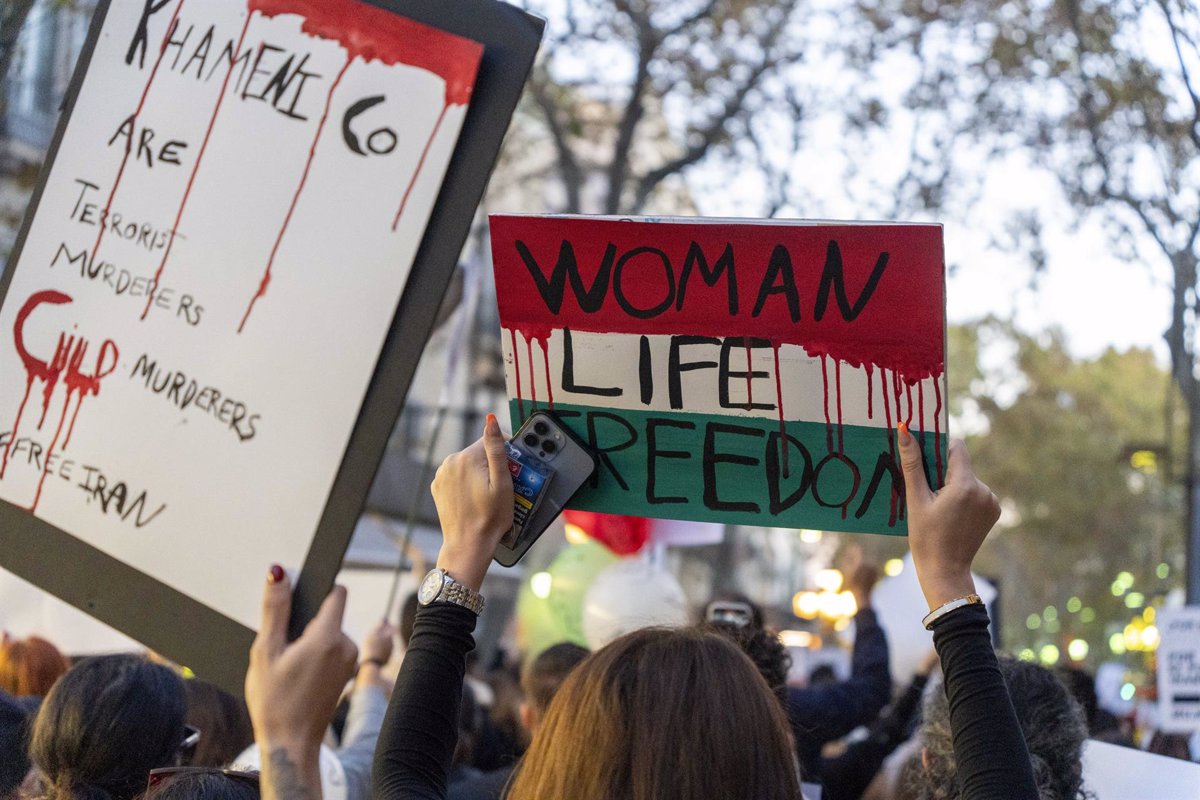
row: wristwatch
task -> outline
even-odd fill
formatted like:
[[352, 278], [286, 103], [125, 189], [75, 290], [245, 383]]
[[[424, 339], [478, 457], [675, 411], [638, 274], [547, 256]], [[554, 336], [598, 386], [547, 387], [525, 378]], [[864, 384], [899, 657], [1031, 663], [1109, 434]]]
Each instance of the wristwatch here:
[[465, 607], [477, 615], [481, 614], [485, 603], [483, 596], [452, 578], [444, 569], [434, 568], [427, 573], [418, 590], [418, 603], [423, 607], [436, 603], [451, 603]]

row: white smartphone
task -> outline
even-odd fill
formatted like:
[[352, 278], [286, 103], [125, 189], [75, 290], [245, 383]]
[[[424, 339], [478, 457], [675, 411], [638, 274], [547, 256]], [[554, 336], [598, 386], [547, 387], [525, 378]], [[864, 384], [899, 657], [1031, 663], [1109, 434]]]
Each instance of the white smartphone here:
[[514, 483], [514, 526], [496, 548], [493, 559], [505, 566], [514, 566], [560, 513], [596, 469], [596, 459], [584, 444], [549, 411], [539, 410], [530, 415], [508, 444], [510, 469]]

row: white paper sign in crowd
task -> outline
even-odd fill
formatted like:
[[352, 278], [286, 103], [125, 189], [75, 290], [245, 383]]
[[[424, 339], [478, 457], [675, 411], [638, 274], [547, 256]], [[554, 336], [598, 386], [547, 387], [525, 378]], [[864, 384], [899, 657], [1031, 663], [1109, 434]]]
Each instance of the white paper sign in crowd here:
[[1160, 727], [1164, 732], [1187, 733], [1200, 730], [1200, 605], [1182, 608], [1160, 610], [1157, 621], [1161, 639], [1157, 652], [1157, 690], [1159, 699]]
[[78, 98], [0, 309], [0, 498], [249, 627], [256, 625], [258, 585], [270, 563], [299, 568], [305, 558], [466, 115], [483, 49], [479, 44], [354, 0], [111, 0]]

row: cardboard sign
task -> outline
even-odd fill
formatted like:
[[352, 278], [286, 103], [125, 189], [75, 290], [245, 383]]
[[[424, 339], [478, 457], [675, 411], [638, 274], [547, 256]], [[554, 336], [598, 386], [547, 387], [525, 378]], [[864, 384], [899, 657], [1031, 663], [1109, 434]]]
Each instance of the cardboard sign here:
[[1161, 730], [1170, 733], [1189, 733], [1200, 729], [1200, 605], [1185, 608], [1162, 609], [1157, 619], [1161, 640], [1157, 652], [1157, 686]]
[[941, 485], [947, 448], [944, 360], [944, 262], [941, 226], [675, 219], [492, 216], [492, 240], [513, 428], [536, 408], [550, 407], [599, 453], [599, 469], [571, 506], [588, 510], [699, 521], [905, 534], [903, 485], [893, 428], [904, 420], [922, 443], [930, 484]]
[[[328, 590], [407, 387], [536, 48], [541, 24], [499, 2], [455, 3], [342, 0], [111, 0], [100, 4], [47, 169], [0, 291], [0, 563], [200, 671], [217, 638], [242, 649], [258, 619], [262, 579], [272, 562], [300, 573], [299, 626]], [[236, 668], [246, 660], [217, 653]]]

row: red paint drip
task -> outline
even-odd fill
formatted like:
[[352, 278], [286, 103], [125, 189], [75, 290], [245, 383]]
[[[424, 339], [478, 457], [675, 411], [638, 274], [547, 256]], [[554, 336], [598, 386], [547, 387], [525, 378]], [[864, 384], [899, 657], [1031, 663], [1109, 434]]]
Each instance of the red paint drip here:
[[32, 389], [34, 379], [32, 374], [28, 374], [25, 391], [21, 402], [19, 405], [9, 441], [5, 445], [3, 456], [0, 460], [0, 481], [4, 478], [9, 456], [13, 442], [15, 441], [25, 407]]
[[[887, 383], [887, 369], [880, 367], [880, 383], [883, 400], [882, 405], [884, 409], [887, 428], [888, 447], [891, 457], [898, 467], [899, 462], [896, 458], [896, 448], [895, 433], [893, 429]], [[897, 492], [894, 483], [890, 494], [889, 519], [889, 526], [894, 526], [897, 520]]]
[[919, 427], [924, 437], [925, 429], [924, 402], [923, 381], [918, 381], [917, 385], [918, 393], [917, 408], [918, 406], [918, 419]]
[[837, 428], [838, 450], [839, 454], [844, 454], [843, 433], [842, 397], [841, 380], [841, 361], [835, 358], [835, 374], [837, 418]]
[[306, 184], [320, 139], [329, 115], [334, 93], [352, 63], [352, 58], [348, 58], [330, 87], [321, 119], [317, 127], [302, 176], [274, 245], [258, 290], [251, 300], [238, 328], [238, 334], [242, 333], [258, 299], [265, 296], [271, 277], [272, 268], [279, 249]]
[[900, 374], [893, 369], [892, 376], [892, 388], [895, 404], [895, 418], [898, 424], [902, 417], [901, 402], [902, 394]]
[[[236, 57], [230, 59], [229, 68], [225, 77], [194, 165], [186, 185], [164, 253], [153, 280], [151, 291], [147, 293], [146, 303], [140, 318], [143, 322], [146, 319], [163, 273], [168, 262], [176, 235], [178, 230], [194, 184], [202, 163], [221, 108], [236, 61]], [[253, 15], [252, 12], [248, 12], [234, 53], [241, 53], [247, 31]]]
[[523, 405], [523, 397], [521, 383], [519, 353], [516, 337], [517, 333], [515, 328], [510, 330], [511, 345], [516, 383], [519, 416], [523, 422], [525, 415]]
[[943, 469], [942, 456], [940, 446], [940, 418], [942, 410], [942, 396], [940, 386], [940, 378], [936, 376], [933, 379], [936, 402], [934, 417], [935, 437], [934, 441], [935, 451], [935, 465], [937, 481], [939, 485], [943, 482]]
[[538, 340], [543, 352], [544, 369], [547, 393], [547, 401], [551, 410], [553, 410], [554, 404], [551, 380], [549, 352], [548, 347], [548, 338], [543, 337], [539, 337]]
[[820, 358], [822, 371], [823, 387], [823, 407], [826, 427], [827, 449], [831, 454], [833, 451], [833, 439], [832, 424], [829, 411], [829, 382], [827, 368], [827, 356], [823, 354], [819, 356]]
[[392, 227], [392, 232], [396, 231], [411, 193], [422, 170], [427, 156], [448, 110], [451, 105], [445, 104], [440, 113], [433, 129], [423, 149], [415, 170], [404, 192], [400, 206], [396, 214]]
[[[150, 90], [155, 80], [160, 65], [165, 55], [171, 34], [175, 28], [180, 12], [187, 0], [180, 0], [172, 16], [160, 45], [159, 52], [146, 83], [138, 104], [132, 116], [133, 124], [132, 128], [136, 128], [136, 122], [144, 107]], [[97, 238], [92, 251], [90, 261], [94, 263], [103, 239], [112, 205], [133, 148], [134, 129], [131, 130], [122, 160], [105, 205]]]
[[347, 51], [348, 60], [360, 58], [367, 62], [378, 60], [387, 65], [405, 64], [435, 73], [445, 81], [445, 100], [446, 104], [463, 105], [469, 102], [484, 48], [478, 43], [443, 31], [356, 0], [248, 0], [248, 8], [269, 17], [288, 14], [303, 16], [302, 31], [309, 35], [337, 42]]
[[531, 402], [535, 411], [537, 407], [537, 398], [535, 376], [532, 348], [533, 337], [526, 335], [525, 338], [527, 350], [529, 373], [529, 379], [531, 395]]
[[907, 405], [907, 411], [906, 424], [911, 428], [913, 417], [913, 409], [912, 384], [906, 381], [904, 381]]
[[[46, 457], [48, 461], [53, 453], [62, 430], [71, 399], [71, 393], [68, 389], [64, 402], [59, 422]], [[47, 470], [43, 469], [40, 474], [37, 486], [33, 500], [28, 509], [31, 513], [35, 512], [40, 500], [45, 480], [47, 474]], [[80, 396], [79, 403], [81, 404], [83, 398]]]
[[785, 418], [779, 355], [780, 346], [779, 342], [772, 342], [773, 351], [778, 414], [780, 429], [780, 438], [782, 470], [782, 474], [785, 478], [789, 476], [789, 463], [787, 434]]

